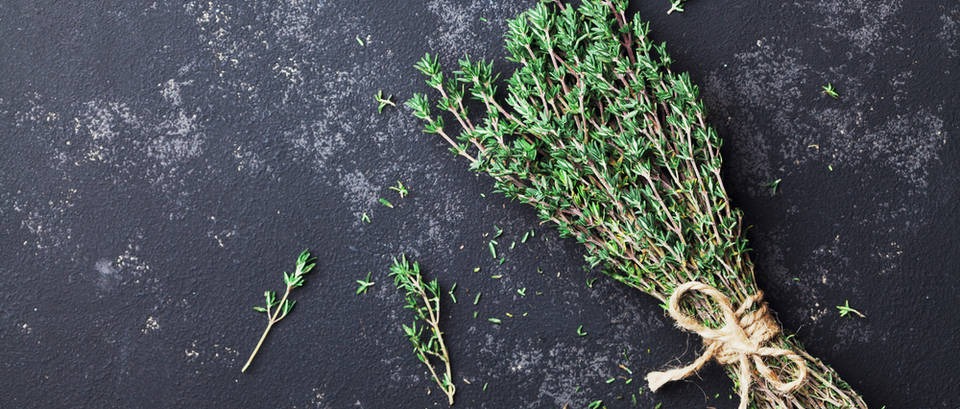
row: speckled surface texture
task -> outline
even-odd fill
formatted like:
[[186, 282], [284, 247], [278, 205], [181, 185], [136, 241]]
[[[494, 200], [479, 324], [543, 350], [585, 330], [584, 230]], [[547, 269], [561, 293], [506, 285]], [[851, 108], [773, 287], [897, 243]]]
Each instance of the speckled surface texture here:
[[[583, 269], [581, 248], [538, 223], [532, 209], [490, 194], [491, 180], [472, 173], [420, 128], [406, 109], [389, 108], [379, 115], [372, 97], [379, 88], [402, 99], [425, 88], [411, 65], [428, 50], [449, 64], [464, 53], [493, 58], [504, 68], [500, 36], [506, 19], [532, 4], [526, 1], [455, 0], [399, 1], [6, 1], [0, 2], [0, 338], [0, 408], [445, 408], [399, 330], [411, 318], [385, 275], [391, 256], [406, 251], [447, 287], [457, 281], [458, 305], [445, 300], [445, 323], [455, 365], [459, 408], [580, 408], [599, 398], [611, 408], [627, 408], [646, 371], [693, 359], [700, 340], [675, 329], [652, 298]], [[675, 68], [692, 72], [724, 140], [725, 180], [736, 204], [744, 209], [761, 285], [780, 318], [818, 356], [835, 366], [874, 408], [958, 408], [960, 346], [960, 235], [960, 148], [957, 143], [960, 121], [960, 3], [950, 0], [689, 1], [686, 13], [666, 16], [667, 0], [634, 3], [673, 52]], [[251, 310], [304, 246], [320, 255], [318, 270], [298, 293], [296, 311], [275, 329], [249, 375], [239, 370], [266, 322]], [[637, 398], [641, 408], [734, 408], [730, 383], [715, 364], [695, 378]], [[490, 258], [485, 241], [500, 225], [503, 266]], [[848, 300], [868, 318], [839, 318], [834, 306]], [[377, 283], [367, 295], [354, 296], [355, 283], [370, 271]], [[402, 179], [413, 193], [401, 200], [387, 187]], [[828, 81], [836, 84], [841, 100], [825, 98], [818, 89]], [[532, 228], [537, 237], [511, 250], [506, 245]], [[633, 369], [634, 383], [604, 381], [626, 375], [618, 363]], [[780, 192], [772, 197], [766, 183], [781, 178]], [[391, 198], [397, 208], [379, 206], [378, 197]], [[494, 316], [504, 319], [500, 327], [485, 321]]]

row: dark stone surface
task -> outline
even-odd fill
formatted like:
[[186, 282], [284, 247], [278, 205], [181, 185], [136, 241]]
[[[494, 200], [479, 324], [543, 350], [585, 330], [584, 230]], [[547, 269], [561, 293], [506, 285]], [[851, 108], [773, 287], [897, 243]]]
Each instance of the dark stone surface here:
[[[384, 274], [392, 256], [407, 251], [446, 287], [457, 281], [460, 304], [445, 303], [446, 324], [459, 389], [457, 408], [579, 408], [596, 398], [623, 409], [646, 371], [692, 359], [700, 340], [676, 330], [651, 298], [602, 277], [587, 289], [580, 247], [538, 224], [531, 209], [489, 193], [491, 180], [471, 174], [401, 108], [377, 114], [372, 96], [380, 88], [403, 99], [425, 88], [411, 66], [424, 51], [438, 53], [448, 64], [464, 53], [500, 59], [503, 22], [532, 2], [477, 0], [379, 1], [7, 1], [0, 3], [0, 400], [2, 408], [260, 408], [444, 408], [398, 328], [410, 318]], [[783, 2], [692, 0], [684, 14], [666, 16], [667, 0], [638, 3], [659, 39], [669, 42], [678, 69], [691, 71], [725, 140], [726, 183], [746, 215], [759, 278], [780, 318], [815, 354], [835, 366], [874, 408], [958, 408], [960, 321], [958, 293], [960, 150], [957, 143], [960, 4], [951, 0], [795, 0]], [[239, 370], [265, 323], [251, 308], [306, 246], [320, 256], [319, 269], [296, 295], [297, 310], [274, 331], [249, 375]], [[730, 383], [713, 364], [697, 378], [637, 397], [641, 408], [733, 408]], [[504, 244], [535, 228], [537, 238], [508, 251], [502, 267], [488, 256], [485, 235], [502, 226]], [[355, 282], [371, 270], [377, 283], [366, 296], [354, 296]], [[867, 319], [840, 318], [834, 307], [848, 299]], [[401, 201], [387, 188], [399, 178], [413, 191]], [[635, 382], [606, 384], [606, 378], [624, 376], [620, 362], [633, 369]], [[828, 81], [837, 85], [841, 100], [825, 98], [818, 89]], [[773, 197], [764, 185], [779, 177], [782, 191]], [[380, 207], [378, 197], [389, 197], [398, 207]], [[491, 315], [505, 319], [501, 327], [486, 322]], [[479, 306], [470, 304], [477, 291], [484, 292]], [[590, 335], [575, 335], [581, 323]]]

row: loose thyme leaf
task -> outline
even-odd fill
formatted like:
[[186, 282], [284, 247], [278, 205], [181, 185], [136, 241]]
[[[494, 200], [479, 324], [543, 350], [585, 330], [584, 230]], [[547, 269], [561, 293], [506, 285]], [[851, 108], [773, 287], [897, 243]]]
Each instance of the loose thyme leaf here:
[[394, 206], [390, 201], [384, 198], [379, 198], [378, 200], [382, 205], [392, 209]]
[[779, 178], [769, 183], [767, 186], [771, 191], [771, 196], [775, 196], [776, 195], [782, 179]]
[[399, 195], [401, 199], [405, 197], [409, 192], [402, 182], [398, 180], [396, 185], [389, 187], [390, 190], [392, 190], [396, 191]]
[[356, 280], [359, 286], [356, 291], [356, 295], [365, 294], [371, 286], [373, 286], [376, 282], [370, 281], [372, 273], [369, 271], [364, 280]]
[[828, 96], [832, 98], [837, 99], [839, 98], [839, 94], [831, 83], [829, 83], [821, 87], [823, 93]]
[[670, 14], [675, 11], [681, 12], [685, 12], [683, 7], [686, 0], [671, 0], [671, 7], [666, 14]]
[[384, 97], [382, 90], [379, 90], [374, 96], [375, 100], [378, 105], [377, 109], [378, 113], [382, 113], [383, 109], [387, 106], [397, 107], [396, 105], [392, 100], [393, 96], [391, 95]]
[[844, 305], [840, 306], [835, 306], [838, 310], [841, 317], [845, 317], [850, 314], [858, 315], [860, 318], [867, 318], [864, 314], [854, 308], [850, 307], [848, 299], [847, 301], [846, 299]]

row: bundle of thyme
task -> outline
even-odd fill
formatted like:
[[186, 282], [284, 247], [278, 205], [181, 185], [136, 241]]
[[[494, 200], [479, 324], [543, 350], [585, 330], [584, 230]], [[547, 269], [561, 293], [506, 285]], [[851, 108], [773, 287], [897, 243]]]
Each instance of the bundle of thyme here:
[[[425, 123], [423, 131], [443, 137], [454, 153], [469, 160], [471, 169], [492, 176], [496, 189], [509, 197], [534, 206], [542, 220], [556, 225], [563, 236], [573, 237], [588, 248], [587, 261], [620, 282], [643, 291], [667, 304], [676, 288], [694, 281], [744, 309], [764, 309], [742, 230], [741, 213], [731, 205], [721, 179], [720, 137], [706, 122], [698, 89], [685, 73], [672, 73], [665, 45], [651, 42], [648, 24], [626, 14], [626, 0], [583, 0], [577, 7], [556, 1], [544, 1], [508, 22], [505, 44], [509, 60], [518, 65], [506, 81], [505, 104], [496, 98], [499, 79], [490, 62], [462, 59], [452, 77], [446, 77], [436, 58], [427, 54], [416, 66], [440, 97], [433, 105], [424, 94], [416, 94], [405, 104]], [[734, 383], [745, 382], [749, 388], [739, 389], [744, 407], [769, 408], [867, 408], [864, 402], [833, 370], [804, 351], [795, 338], [775, 328], [761, 341], [765, 348], [793, 351], [794, 360], [781, 356], [750, 356], [765, 362], [763, 372], [791, 373], [789, 367], [801, 361], [808, 371], [788, 394], [761, 380], [749, 383], [759, 365], [746, 372], [747, 364], [725, 366]], [[679, 307], [710, 329], [738, 320], [719, 306], [715, 298], [690, 297]], [[456, 134], [445, 123], [444, 118], [455, 120]], [[443, 112], [440, 116], [431, 113], [431, 104]], [[474, 106], [481, 108], [477, 114], [467, 110]]]
[[[450, 360], [440, 327], [440, 290], [437, 280], [424, 281], [418, 262], [409, 263], [404, 255], [397, 259], [395, 258], [390, 269], [390, 274], [394, 279], [395, 284], [404, 294], [406, 303], [404, 308], [412, 310], [415, 315], [415, 320], [410, 326], [402, 325], [404, 333], [413, 346], [415, 355], [428, 369], [433, 379], [447, 396], [449, 405], [453, 405], [456, 388], [452, 381], [452, 373]], [[441, 364], [444, 372], [438, 370]], [[417, 321], [421, 323], [418, 327]]]

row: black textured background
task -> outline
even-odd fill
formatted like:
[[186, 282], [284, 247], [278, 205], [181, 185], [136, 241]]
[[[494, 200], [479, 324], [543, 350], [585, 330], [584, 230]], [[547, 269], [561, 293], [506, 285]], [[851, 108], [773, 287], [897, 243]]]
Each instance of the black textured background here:
[[[401, 1], [25, 1], [3, 0], [0, 11], [0, 408], [444, 408], [398, 327], [411, 318], [384, 274], [392, 256], [406, 251], [447, 287], [456, 281], [460, 304], [444, 304], [461, 408], [578, 408], [600, 398], [611, 408], [627, 408], [646, 371], [694, 359], [700, 340], [676, 330], [651, 298], [602, 277], [589, 289], [579, 246], [538, 225], [532, 209], [490, 194], [491, 180], [473, 175], [436, 140], [422, 134], [407, 110], [390, 108], [378, 116], [372, 96], [379, 88], [402, 99], [426, 88], [411, 66], [427, 50], [449, 64], [465, 53], [500, 60], [504, 19], [532, 5], [531, 1], [453, 0]], [[724, 140], [725, 179], [737, 205], [745, 210], [760, 282], [781, 319], [815, 354], [831, 364], [876, 408], [959, 408], [958, 291], [960, 171], [958, 73], [960, 66], [960, 3], [949, 0], [690, 0], [686, 13], [666, 16], [667, 0], [633, 2], [674, 54], [675, 68], [692, 72]], [[275, 329], [249, 375], [239, 371], [265, 323], [251, 308], [306, 246], [320, 256], [319, 268], [297, 294], [297, 310]], [[734, 408], [730, 383], [714, 364], [695, 378], [637, 398], [642, 408]], [[487, 253], [486, 241], [495, 224], [504, 228], [501, 267]], [[354, 296], [355, 282], [371, 270], [377, 283], [367, 295]], [[834, 307], [847, 299], [868, 318], [840, 318]], [[399, 178], [413, 190], [403, 201], [387, 188]], [[824, 83], [834, 82], [842, 97], [835, 101], [818, 93]], [[510, 251], [507, 244], [534, 228], [537, 238]], [[627, 375], [617, 364], [633, 369], [635, 382], [604, 380]], [[765, 184], [782, 178], [781, 192], [772, 197]], [[378, 197], [391, 198], [397, 208], [379, 206]], [[484, 294], [478, 307], [470, 303], [478, 290]], [[494, 316], [504, 319], [500, 327], [485, 321]], [[590, 335], [576, 336], [580, 323]]]

